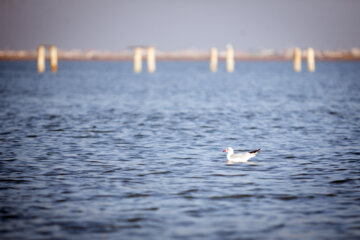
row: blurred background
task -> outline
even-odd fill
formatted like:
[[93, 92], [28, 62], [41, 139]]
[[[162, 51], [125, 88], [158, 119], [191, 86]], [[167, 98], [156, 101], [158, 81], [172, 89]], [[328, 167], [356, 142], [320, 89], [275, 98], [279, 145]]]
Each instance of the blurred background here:
[[250, 1], [205, 1], [201, 0], [193, 1], [150, 1], [138, 0], [130, 1], [124, 0], [88, 1], [80, 0], [75, 2], [66, 0], [49, 2], [45, 0], [27, 1], [11, 1], [5, 0], [0, 2], [0, 50], [35, 50], [39, 44], [51, 44], [68, 51], [73, 50], [87, 51], [91, 50], [117, 52], [126, 50], [134, 46], [152, 45], [161, 51], [178, 51], [182, 50], [207, 51], [212, 47], [223, 48], [228, 44], [232, 44], [235, 50], [246, 52], [258, 53], [262, 51], [268, 54], [274, 51], [282, 51], [296, 47], [304, 48], [311, 47], [317, 50], [326, 50], [353, 51], [358, 54], [358, 50], [360, 39], [360, 31], [356, 24], [360, 22], [358, 11], [360, 7], [360, 3], [354, 0], [336, 1], [311, 0], [299, 1], [294, 0]]

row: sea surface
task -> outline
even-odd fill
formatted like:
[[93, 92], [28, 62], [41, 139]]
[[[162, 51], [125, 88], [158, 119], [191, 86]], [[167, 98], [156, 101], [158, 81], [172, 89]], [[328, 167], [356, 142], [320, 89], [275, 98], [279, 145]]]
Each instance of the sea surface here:
[[[360, 239], [360, 62], [318, 62], [316, 72], [308, 73], [304, 64], [302, 73], [293, 72], [291, 62], [236, 62], [235, 73], [226, 73], [223, 61], [217, 73], [209, 72], [209, 62], [158, 62], [156, 74], [133, 74], [131, 62], [60, 62], [58, 73], [37, 74], [35, 62], [0, 61], [0, 239], [256, 239]], [[261, 148], [260, 153], [251, 160], [254, 164], [226, 164], [226, 155], [222, 150], [230, 146], [240, 152]]]

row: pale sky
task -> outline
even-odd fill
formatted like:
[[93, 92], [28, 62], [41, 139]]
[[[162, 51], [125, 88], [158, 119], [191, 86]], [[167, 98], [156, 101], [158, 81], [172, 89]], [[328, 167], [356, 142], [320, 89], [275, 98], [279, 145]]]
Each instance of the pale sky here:
[[262, 49], [284, 49], [297, 46], [304, 48], [312, 46], [317, 49], [349, 49], [353, 47], [360, 47], [360, 1], [355, 0], [199, 0], [50, 0], [0, 0], [0, 49], [5, 50], [35, 49], [39, 44], [54, 44], [63, 49], [93, 49], [119, 51], [135, 45], [154, 45], [161, 50], [197, 49], [206, 50], [213, 46], [222, 49], [228, 44], [232, 44], [235, 49], [243, 50]]

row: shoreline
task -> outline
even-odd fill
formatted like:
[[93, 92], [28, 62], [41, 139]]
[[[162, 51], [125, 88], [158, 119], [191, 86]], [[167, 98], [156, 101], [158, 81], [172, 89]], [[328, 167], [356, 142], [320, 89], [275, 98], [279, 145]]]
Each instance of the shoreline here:
[[[98, 57], [91, 58], [83, 57], [76, 57], [66, 58], [58, 57], [58, 61], [103, 61], [126, 62], [133, 62], [133, 58], [120, 58]], [[272, 58], [258, 57], [250, 58], [252, 57], [242, 58], [235, 58], [233, 59], [237, 62], [280, 62], [293, 61], [293, 58], [289, 58], [273, 57]], [[158, 62], [164, 62], [168, 61], [177, 62], [209, 62], [211, 58], [197, 58], [187, 57], [167, 58], [163, 58], [157, 57], [156, 60]], [[343, 57], [333, 58], [325, 57], [327, 58], [321, 57], [323, 58], [316, 58], [316, 61], [343, 61], [345, 62], [360, 61], [360, 57]], [[37, 57], [5, 57], [1, 56], [0, 61], [37, 61]], [[225, 59], [219, 59], [219, 62], [225, 62]], [[46, 57], [46, 61], [50, 61], [50, 58]], [[143, 58], [142, 61], [146, 61], [146, 58]], [[303, 61], [306, 61], [306, 58], [302, 58]]]
[[[61, 61], [133, 61], [134, 59], [133, 51], [114, 52], [98, 51], [92, 50], [88, 51], [72, 50], [69, 51], [65, 50], [58, 50], [58, 60]], [[246, 52], [234, 51], [234, 61], [293, 61], [293, 50], [286, 50], [288, 51], [276, 52], [268, 52], [264, 51], [254, 52]], [[180, 51], [166, 52], [156, 51], [156, 61], [210, 61], [210, 52], [204, 51]], [[330, 50], [319, 51], [315, 51], [315, 57], [316, 61], [360, 61], [360, 50], [356, 49], [351, 51], [343, 50], [334, 51]], [[37, 51], [33, 50], [25, 51], [0, 51], [0, 60], [31, 61], [37, 61]], [[218, 61], [226, 61], [226, 53], [224, 52], [219, 52]], [[303, 50], [301, 59], [306, 60], [306, 52]], [[142, 60], [146, 62], [146, 51], [142, 55]], [[48, 51], [46, 54], [46, 60], [50, 59]]]

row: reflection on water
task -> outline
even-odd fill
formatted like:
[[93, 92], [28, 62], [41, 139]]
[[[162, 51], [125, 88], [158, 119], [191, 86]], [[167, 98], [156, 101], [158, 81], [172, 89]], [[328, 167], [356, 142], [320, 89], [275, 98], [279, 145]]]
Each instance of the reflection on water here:
[[[0, 235], [2, 239], [120, 239], [170, 239], [174, 238], [209, 239], [355, 239], [360, 237], [360, 194], [358, 190], [360, 183], [360, 81], [360, 63], [318, 62], [316, 73], [293, 73], [292, 63], [238, 63], [233, 74], [208, 72], [208, 62], [174, 63], [160, 62], [156, 74], [132, 74], [132, 63], [106, 62], [61, 62], [58, 74], [37, 75], [35, 62], [0, 62]], [[226, 157], [222, 150], [228, 146], [244, 151], [262, 148], [261, 152], [251, 161], [257, 164], [238, 164], [226, 165]]]

